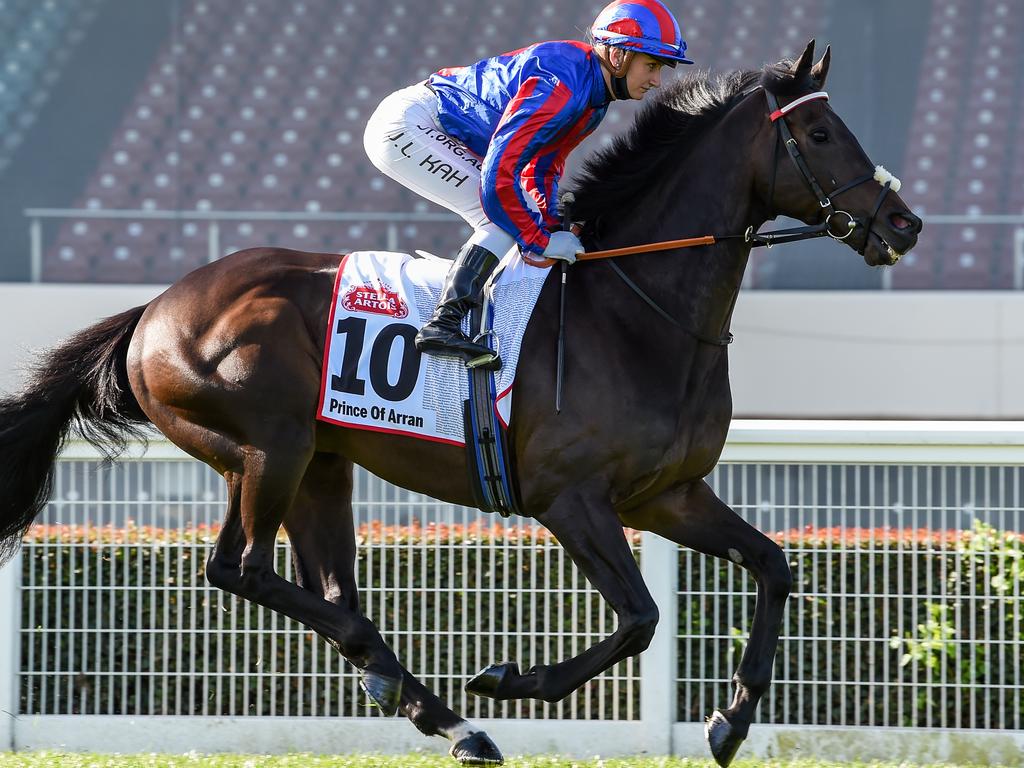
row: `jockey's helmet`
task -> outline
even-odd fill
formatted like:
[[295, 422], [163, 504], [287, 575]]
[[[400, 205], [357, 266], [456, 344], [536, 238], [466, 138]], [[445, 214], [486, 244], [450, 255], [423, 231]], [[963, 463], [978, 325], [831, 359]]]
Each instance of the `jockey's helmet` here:
[[[660, 0], [614, 0], [602, 10], [592, 25], [591, 35], [594, 42], [623, 49], [628, 52], [647, 54], [673, 67], [679, 62], [690, 64], [694, 63], [685, 56], [687, 46], [681, 35], [679, 26], [673, 15]], [[616, 77], [622, 77], [632, 56], [627, 56], [626, 67], [611, 68]]]

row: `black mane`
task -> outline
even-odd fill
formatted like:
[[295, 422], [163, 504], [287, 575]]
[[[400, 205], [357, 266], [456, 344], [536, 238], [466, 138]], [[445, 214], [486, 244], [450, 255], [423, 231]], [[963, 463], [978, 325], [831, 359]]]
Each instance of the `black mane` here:
[[567, 187], [572, 189], [576, 197], [572, 216], [579, 220], [592, 222], [603, 213], [612, 211], [621, 214], [636, 206], [664, 174], [665, 168], [676, 167], [696, 143], [698, 138], [720, 121], [751, 88], [761, 85], [784, 101], [813, 89], [814, 85], [808, 73], [795, 73], [792, 62], [786, 60], [759, 70], [737, 71], [715, 77], [708, 70], [699, 70], [676, 81], [656, 95], [637, 115], [630, 129], [616, 137], [608, 147], [596, 151], [585, 160], [582, 169]]

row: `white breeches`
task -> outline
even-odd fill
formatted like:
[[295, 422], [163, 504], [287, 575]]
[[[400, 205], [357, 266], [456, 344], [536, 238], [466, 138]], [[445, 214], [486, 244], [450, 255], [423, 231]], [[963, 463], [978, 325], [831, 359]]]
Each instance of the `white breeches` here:
[[370, 160], [380, 171], [423, 197], [460, 215], [475, 230], [469, 242], [484, 247], [501, 258], [515, 243], [515, 239], [488, 219], [483, 210], [480, 199], [481, 160], [459, 141], [443, 132], [438, 119], [436, 95], [424, 84], [420, 83], [394, 92], [382, 101], [368, 121], [364, 134], [364, 148]]

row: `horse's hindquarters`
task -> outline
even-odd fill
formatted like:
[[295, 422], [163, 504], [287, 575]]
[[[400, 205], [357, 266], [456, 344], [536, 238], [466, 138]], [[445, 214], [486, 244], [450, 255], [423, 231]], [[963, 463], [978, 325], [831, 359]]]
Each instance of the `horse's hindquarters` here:
[[220, 471], [239, 469], [245, 447], [273, 442], [295, 443], [313, 440], [313, 419], [318, 401], [323, 339], [339, 256], [270, 249], [242, 251], [192, 272], [151, 303], [139, 323], [128, 350], [127, 371], [130, 384], [143, 412], [174, 444]]

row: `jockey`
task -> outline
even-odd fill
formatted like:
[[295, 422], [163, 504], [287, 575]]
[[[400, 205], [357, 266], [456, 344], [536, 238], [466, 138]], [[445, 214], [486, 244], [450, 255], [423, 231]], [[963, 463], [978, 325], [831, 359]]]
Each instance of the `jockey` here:
[[367, 123], [363, 143], [370, 160], [379, 170], [422, 196], [461, 215], [474, 231], [450, 267], [435, 313], [416, 335], [415, 346], [421, 353], [457, 356], [472, 367], [499, 368], [502, 362], [488, 347], [471, 341], [461, 332], [462, 319], [481, 301], [482, 288], [499, 260], [514, 245], [531, 255], [573, 263], [584, 247], [572, 232], [560, 231], [556, 208], [558, 182], [570, 151], [598, 126], [612, 100], [642, 99], [649, 89], [659, 87], [662, 65], [691, 64], [675, 18], [660, 0], [615, 0], [600, 12], [591, 29], [592, 45], [573, 41], [544, 42], [477, 62], [473, 65], [439, 70], [425, 81], [386, 96]]

